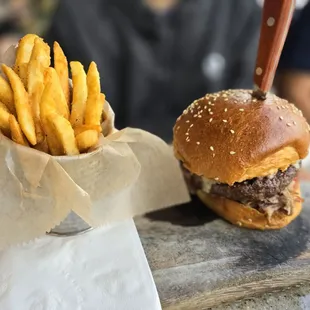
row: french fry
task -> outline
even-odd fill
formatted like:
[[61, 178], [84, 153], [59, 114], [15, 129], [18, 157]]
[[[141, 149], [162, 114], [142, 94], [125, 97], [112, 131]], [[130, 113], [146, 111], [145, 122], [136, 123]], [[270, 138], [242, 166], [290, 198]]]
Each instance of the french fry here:
[[53, 51], [54, 49], [54, 66], [57, 73], [59, 77], [60, 83], [67, 103], [69, 108], [70, 99], [69, 84], [69, 77], [68, 62], [66, 57], [62, 49], [58, 43], [59, 42], [54, 42]]
[[0, 128], [4, 135], [9, 136], [10, 134], [10, 127], [9, 122], [10, 114], [6, 106], [1, 102], [0, 103]]
[[96, 64], [93, 62], [90, 63], [89, 69], [87, 73], [87, 80], [88, 94], [85, 111], [85, 116], [84, 123], [87, 125], [100, 125], [101, 121], [102, 108], [100, 112], [99, 111], [101, 104], [100, 100], [98, 100], [100, 96], [101, 87], [100, 86], [100, 78], [98, 70]]
[[40, 118], [40, 102], [41, 98], [44, 88], [44, 82], [43, 67], [37, 58], [36, 60], [31, 60], [28, 66], [28, 87], [29, 99], [32, 111], [34, 118], [35, 128], [37, 143], [41, 143], [44, 138], [44, 134], [41, 123]]
[[51, 127], [50, 123], [46, 120], [43, 122], [42, 122], [44, 125], [44, 130], [46, 134], [46, 141], [51, 155], [56, 156], [64, 155], [64, 151], [62, 146], [60, 142], [55, 135], [53, 127]]
[[54, 87], [53, 82], [50, 80], [45, 86], [41, 97], [40, 104], [40, 118], [42, 119], [48, 117], [46, 116], [52, 113], [57, 112], [57, 107], [55, 101], [53, 97], [53, 93]]
[[80, 154], [79, 153], [79, 151], [77, 147], [77, 143], [75, 138], [74, 131], [69, 121], [65, 118], [61, 116], [56, 113], [52, 113], [47, 116], [47, 120], [54, 132], [58, 140], [61, 144], [63, 147], [65, 154], [71, 156]]
[[14, 142], [24, 146], [29, 146], [29, 145], [21, 129], [19, 124], [16, 119], [14, 115], [10, 115], [9, 118], [9, 123], [11, 134], [11, 138]]
[[9, 110], [11, 114], [16, 114], [16, 112], [14, 102], [13, 92], [10, 85], [7, 81], [7, 80], [0, 76], [0, 98], [1, 102], [3, 102]]
[[37, 143], [42, 143], [44, 139], [44, 135], [45, 136], [41, 121], [39, 118], [34, 117], [35, 131], [36, 135]]
[[62, 90], [59, 78], [55, 69], [50, 67], [45, 70], [44, 77], [44, 81], [45, 85], [50, 82], [52, 86], [53, 90], [52, 89], [51, 95], [53, 99], [56, 104], [56, 109], [59, 114], [67, 119], [69, 119], [69, 109], [66, 101], [65, 96]]
[[40, 117], [42, 126], [44, 131], [46, 135], [46, 140], [48, 147], [49, 150], [51, 154], [56, 156], [65, 154], [63, 148], [61, 144], [58, 140], [53, 131], [53, 129], [47, 120], [47, 116], [53, 113], [55, 113], [56, 109], [56, 105], [52, 96], [53, 90], [53, 85], [51, 79], [46, 85], [42, 94], [40, 104]]
[[[89, 111], [89, 117], [88, 122], [89, 124], [93, 124], [100, 125], [104, 115], [104, 120], [107, 116], [103, 109], [105, 102], [105, 95], [101, 93], [93, 105], [93, 110], [91, 111]], [[87, 125], [86, 121], [85, 122]]]
[[84, 121], [84, 115], [86, 106], [87, 94], [87, 81], [86, 74], [84, 70], [83, 65], [79, 62], [70, 62], [71, 71], [72, 75], [73, 91], [73, 96], [71, 109], [70, 122], [73, 127], [82, 125]]
[[25, 87], [26, 91], [27, 90], [27, 86], [28, 80], [27, 82], [28, 63], [23, 63], [19, 65], [15, 65], [14, 69], [15, 73], [19, 76], [22, 82]]
[[36, 117], [40, 117], [40, 102], [41, 98], [44, 88], [44, 69], [39, 60], [31, 60], [28, 66], [28, 91], [30, 99], [33, 112]]
[[97, 125], [82, 125], [74, 127], [74, 131], [76, 136], [81, 133], [88, 130], [92, 130], [97, 131], [98, 134], [102, 132], [102, 130], [101, 126]]
[[23, 132], [27, 138], [30, 144], [34, 145], [37, 143], [35, 129], [34, 121], [31, 109], [29, 102], [28, 94], [25, 89], [24, 85], [23, 85], [21, 80], [18, 76], [12, 69], [7, 66], [3, 64], [2, 67], [3, 72], [5, 73], [9, 80], [14, 94], [14, 98], [18, 121], [20, 125]]
[[29, 62], [30, 63], [33, 61], [39, 61], [39, 62], [42, 66], [44, 69], [49, 67], [51, 63], [50, 50], [50, 49], [49, 45], [45, 43], [42, 39], [38, 37], [38, 38], [35, 39], [33, 48]]
[[38, 38], [38, 36], [34, 34], [27, 34], [29, 35], [25, 35], [19, 42], [16, 54], [16, 58], [15, 65], [19, 65], [23, 63], [28, 63], [30, 59], [36, 38]]
[[81, 153], [83, 152], [87, 152], [89, 149], [98, 145], [99, 137], [99, 135], [97, 131], [95, 130], [87, 130], [80, 133], [76, 136], [76, 140], [78, 148]]
[[50, 49], [48, 45], [40, 38], [36, 38], [35, 41], [30, 60], [28, 66], [28, 92], [30, 96], [30, 99], [34, 114], [38, 118], [40, 115], [40, 101], [44, 87], [44, 70], [50, 66]]
[[[42, 142], [35, 145], [34, 148], [39, 151], [47, 153], [49, 153], [49, 149], [47, 141], [47, 138], [45, 138]], [[54, 154], [57, 155], [61, 155], [59, 154]]]
[[27, 71], [28, 63], [29, 63], [32, 52], [34, 46], [35, 40], [38, 36], [33, 34], [29, 34], [25, 36], [20, 40], [17, 48], [15, 65], [14, 68], [15, 73], [17, 73], [26, 88], [27, 88]]

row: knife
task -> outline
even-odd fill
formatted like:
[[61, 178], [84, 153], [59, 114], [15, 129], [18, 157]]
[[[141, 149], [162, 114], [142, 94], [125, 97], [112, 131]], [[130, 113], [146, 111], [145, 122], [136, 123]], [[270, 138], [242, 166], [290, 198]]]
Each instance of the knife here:
[[271, 89], [276, 71], [279, 61], [292, 19], [295, 7], [295, 0], [265, 0], [263, 8], [262, 21], [261, 28], [258, 51], [254, 73], [254, 85], [253, 96], [260, 100], [264, 100], [268, 91]]

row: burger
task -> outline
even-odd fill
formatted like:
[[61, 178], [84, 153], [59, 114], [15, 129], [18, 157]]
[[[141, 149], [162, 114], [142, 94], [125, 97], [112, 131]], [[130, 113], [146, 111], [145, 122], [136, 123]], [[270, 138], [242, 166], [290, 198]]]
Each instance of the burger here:
[[193, 102], [177, 120], [173, 130], [173, 143], [175, 155], [180, 161], [190, 188], [207, 206], [220, 216], [233, 224], [254, 229], [279, 229], [286, 226], [300, 214], [302, 207], [302, 200], [300, 196], [300, 188], [297, 178], [297, 173], [301, 166], [301, 160], [307, 156], [309, 145], [309, 126], [302, 114], [293, 104], [272, 94], [268, 93], [263, 101], [253, 98], [253, 90], [228, 90], [207, 95]]

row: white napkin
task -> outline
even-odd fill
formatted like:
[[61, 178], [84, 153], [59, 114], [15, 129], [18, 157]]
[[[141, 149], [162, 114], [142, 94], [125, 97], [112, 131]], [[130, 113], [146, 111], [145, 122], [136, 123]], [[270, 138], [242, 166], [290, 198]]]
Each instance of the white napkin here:
[[161, 309], [160, 303], [154, 282], [136, 229], [133, 220], [128, 220], [120, 224], [94, 230], [83, 235], [72, 237], [60, 237], [46, 236], [21, 246], [13, 246], [0, 252], [0, 309], [7, 310], [123, 310], [156, 310]]

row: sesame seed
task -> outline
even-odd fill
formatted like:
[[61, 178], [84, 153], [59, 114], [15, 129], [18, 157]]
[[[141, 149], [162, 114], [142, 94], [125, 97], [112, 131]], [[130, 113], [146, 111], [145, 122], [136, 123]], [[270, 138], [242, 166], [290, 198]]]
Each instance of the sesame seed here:
[[291, 127], [293, 125], [290, 123], [285, 124], [289, 127]]
[[198, 115], [198, 118], [202, 118], [202, 116], [200, 115]]
[[209, 122], [212, 122], [213, 118], [211, 118], [210, 117]]
[[196, 142], [197, 145], [200, 145], [200, 142]]
[[207, 106], [204, 106], [204, 109], [207, 109]]
[[230, 130], [230, 131], [233, 135], [235, 132], [234, 130]]
[[227, 120], [223, 120], [224, 123], [227, 123]]
[[252, 220], [252, 219], [248, 219], [248, 220], [251, 224]]
[[217, 177], [214, 179], [217, 181], [220, 179]]
[[239, 111], [243, 112], [245, 110], [243, 109], [239, 109]]
[[187, 132], [184, 134], [188, 136], [190, 134]]
[[227, 112], [228, 109], [226, 108], [225, 107], [224, 112]]
[[213, 153], [212, 156], [215, 157], [215, 153]]
[[209, 111], [209, 114], [212, 115], [213, 115], [213, 112]]
[[230, 151], [231, 156], [232, 155], [236, 154], [236, 152], [232, 151]]
[[214, 151], [214, 147], [212, 146], [210, 146], [210, 150], [213, 151]]
[[199, 115], [195, 114], [194, 117], [195, 118]]
[[211, 110], [211, 108], [208, 108], [209, 113]]
[[188, 110], [184, 110], [183, 113], [183, 114], [187, 114], [188, 112]]
[[294, 125], [298, 125], [297, 124], [294, 120], [293, 123]]
[[278, 118], [281, 120], [283, 120], [283, 117], [281, 116]]
[[191, 128], [195, 125], [191, 124], [190, 127]]
[[253, 99], [253, 102], [257, 102], [257, 99]]
[[189, 123], [191, 121], [187, 120], [186, 119], [186, 123]]
[[211, 105], [212, 105], [211, 101], [209, 101], [208, 104]]

